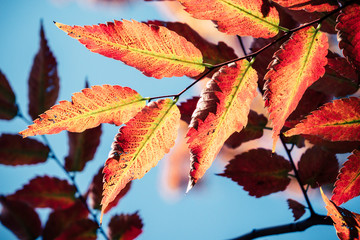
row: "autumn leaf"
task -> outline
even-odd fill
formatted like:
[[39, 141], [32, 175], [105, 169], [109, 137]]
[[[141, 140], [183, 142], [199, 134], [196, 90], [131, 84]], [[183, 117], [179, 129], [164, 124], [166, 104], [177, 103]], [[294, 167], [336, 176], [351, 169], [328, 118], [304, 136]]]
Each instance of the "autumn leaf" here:
[[326, 140], [335, 141], [360, 141], [360, 98], [350, 97], [352, 98], [346, 98], [335, 100], [332, 102], [326, 104], [308, 116], [293, 128], [283, 134], [289, 136], [301, 134], [316, 135]]
[[186, 100], [188, 101], [183, 102], [179, 105], [179, 109], [181, 114], [181, 120], [185, 121], [188, 125], [189, 123], [190, 125], [191, 117], [196, 108], [196, 106], [200, 98], [201, 97], [193, 97], [193, 98]]
[[230, 178], [244, 188], [244, 190], [249, 192], [249, 195], [257, 197], [257, 198], [271, 194], [276, 192], [285, 190], [290, 182], [290, 179], [287, 174], [292, 170], [290, 163], [281, 156], [274, 153], [272, 154], [270, 150], [260, 148], [258, 149], [253, 149], [247, 152], [235, 156], [225, 168], [224, 173], [218, 175]]
[[251, 63], [245, 60], [242, 60], [221, 68], [208, 83], [206, 87], [202, 92], [195, 111], [192, 116], [192, 118], [187, 135], [189, 147], [191, 154], [191, 163], [190, 178], [187, 192], [193, 187], [211, 165], [226, 140], [235, 132], [240, 132], [247, 123], [247, 119], [250, 109], [250, 104], [256, 94], [257, 82], [257, 75], [255, 70], [251, 67]]
[[272, 0], [276, 3], [291, 10], [305, 10], [311, 12], [317, 11], [318, 12], [329, 12], [339, 7], [338, 3], [334, 0], [326, 0], [328, 1], [320, 0]]
[[281, 49], [275, 53], [271, 68], [265, 76], [266, 81], [265, 104], [270, 114], [270, 118], [273, 123], [273, 153], [275, 150], [276, 143], [279, 137], [280, 131], [284, 125], [286, 119], [295, 109], [302, 96], [308, 87], [322, 76], [325, 71], [324, 67], [327, 62], [326, 57], [328, 50], [327, 36], [323, 33], [313, 27], [309, 26], [294, 33], [289, 41], [282, 45]]
[[38, 115], [42, 113], [54, 105], [57, 99], [59, 91], [59, 78], [57, 72], [57, 64], [56, 60], [48, 46], [43, 27], [41, 22], [40, 37], [40, 48], [37, 54], [34, 59], [33, 64], [30, 75], [28, 81], [29, 88], [28, 92], [29, 100], [29, 114], [33, 119], [37, 119]]
[[42, 177], [37, 177], [30, 180], [28, 184], [24, 185], [23, 188], [17, 191], [13, 194], [7, 197], [9, 199], [22, 201], [27, 203], [33, 207], [38, 208], [43, 208], [48, 207], [54, 209], [63, 209], [69, 207], [74, 204], [75, 200], [75, 195], [76, 191], [75, 187], [71, 185], [65, 180], [61, 180], [57, 178], [53, 177], [44, 176]]
[[343, 165], [338, 176], [338, 180], [335, 183], [335, 187], [333, 191], [333, 195], [331, 199], [336, 205], [340, 205], [350, 200], [355, 197], [360, 195], [359, 185], [360, 185], [360, 150], [354, 150], [347, 160]]
[[[317, 135], [301, 135], [312, 144], [316, 145], [320, 147], [326, 151], [337, 154], [338, 153], [349, 153], [356, 149], [360, 148], [360, 141], [328, 141], [316, 136]], [[299, 135], [294, 135], [297, 136], [301, 136]]]
[[360, 215], [349, 211], [346, 209], [339, 207], [334, 203], [326, 197], [321, 188], [320, 189], [321, 193], [324, 203], [325, 201], [327, 212], [328, 210], [328, 216], [330, 216], [334, 223], [334, 226], [336, 230], [337, 236], [342, 240], [354, 240], [359, 239], [360, 225]]
[[134, 239], [142, 233], [142, 229], [143, 225], [142, 221], [137, 212], [133, 213], [135, 214], [126, 214], [116, 215], [112, 217], [108, 226], [109, 227], [108, 236], [110, 240], [130, 240]]
[[103, 24], [88, 26], [70, 26], [59, 23], [55, 23], [57, 27], [66, 32], [70, 36], [77, 39], [91, 51], [118, 60], [143, 72], [143, 74], [149, 77], [159, 78], [176, 76], [179, 77], [185, 75], [190, 77], [198, 75], [205, 70], [205, 66], [212, 66], [203, 64], [201, 52], [191, 43], [184, 38], [162, 26], [144, 24], [134, 20], [130, 21], [125, 20], [120, 21], [116, 21]]
[[304, 215], [305, 211], [305, 206], [298, 202], [292, 199], [287, 199], [287, 201], [289, 208], [292, 211], [295, 222], [296, 221]]
[[342, 12], [339, 16], [337, 20], [336, 30], [338, 31], [338, 38], [340, 39], [339, 46], [343, 51], [344, 55], [351, 64], [359, 71], [360, 69], [360, 17], [359, 13], [360, 9], [360, 4], [352, 4], [354, 5], [347, 6]]
[[102, 207], [102, 216], [109, 203], [112, 202], [122, 189], [132, 180], [142, 178], [151, 168], [155, 167], [158, 162], [170, 149], [174, 145], [179, 126], [180, 117], [180, 113], [174, 101], [167, 99], [161, 99], [156, 102], [152, 102], [127, 123], [124, 127], [120, 128], [119, 132], [115, 137], [109, 157], [106, 161], [105, 166], [103, 171], [104, 175], [103, 198], [101, 203]]
[[19, 132], [25, 137], [36, 135], [49, 134], [53, 134], [58, 133], [63, 130], [67, 130], [71, 132], [81, 132], [87, 129], [96, 127], [101, 123], [113, 123], [117, 125], [120, 125], [126, 122], [145, 106], [146, 100], [135, 91], [129, 88], [118, 86], [104, 85], [102, 86], [93, 86], [90, 88], [86, 88], [72, 96], [72, 102], [66, 101], [60, 101], [58, 105], [54, 105], [51, 109], [40, 115], [38, 119], [34, 120], [34, 124], [30, 125], [26, 130]]
[[7, 199], [6, 197], [0, 195], [0, 201], [2, 208], [0, 215], [0, 221], [3, 225], [9, 229], [21, 240], [36, 239], [40, 235], [42, 230], [40, 218], [34, 209], [27, 204], [21, 201]]
[[0, 71], [0, 119], [9, 120], [13, 119], [17, 114], [18, 112], [18, 108], [16, 104], [16, 100], [15, 95], [5, 75]]
[[65, 159], [65, 169], [68, 171], [82, 171], [88, 161], [92, 160], [96, 152], [97, 148], [100, 143], [100, 139], [102, 131], [101, 128], [101, 124], [100, 126], [90, 129], [88, 129], [81, 133], [74, 133], [68, 132], [69, 142], [69, 155]]
[[0, 164], [15, 166], [20, 165], [24, 165], [41, 163], [47, 160], [50, 149], [42, 143], [34, 139], [23, 139], [20, 135], [5, 134], [0, 135]]
[[318, 147], [314, 147], [306, 150], [306, 152], [302, 155], [298, 164], [298, 172], [303, 184], [309, 184], [312, 188], [316, 188], [325, 184], [334, 183], [339, 170], [338, 161], [335, 155], [326, 151], [325, 151]]
[[75, 240], [96, 240], [97, 238], [97, 234], [98, 224], [93, 221], [89, 219], [82, 219], [80, 220], [75, 222], [64, 231], [59, 235], [61, 236], [56, 237], [56, 240], [70, 240], [68, 239]]

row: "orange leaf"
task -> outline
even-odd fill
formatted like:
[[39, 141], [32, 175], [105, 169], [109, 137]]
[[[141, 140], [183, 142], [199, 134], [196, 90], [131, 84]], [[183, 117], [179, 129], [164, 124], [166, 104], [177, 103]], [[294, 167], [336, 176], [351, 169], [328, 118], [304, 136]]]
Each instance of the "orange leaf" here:
[[[264, 4], [269, 4], [265, 1], [259, 0], [183, 0], [179, 0], [180, 3], [185, 6], [185, 10], [191, 14], [195, 18], [207, 20], [212, 20], [217, 23], [219, 31], [224, 32], [231, 35], [250, 36], [257, 38], [261, 37], [266, 38], [272, 37], [276, 35], [281, 27], [279, 27], [279, 14], [275, 8]], [[268, 13], [264, 15], [262, 11], [263, 7], [268, 9]]]
[[293, 128], [283, 134], [286, 136], [291, 136], [301, 134], [316, 135], [326, 140], [335, 141], [360, 141], [360, 98], [350, 97], [352, 98], [346, 98], [335, 100], [332, 102], [326, 104], [308, 116]]
[[192, 118], [187, 135], [189, 147], [191, 152], [191, 162], [190, 179], [187, 191], [189, 191], [196, 182], [204, 175], [206, 171], [211, 165], [226, 140], [235, 132], [240, 132], [247, 123], [250, 108], [250, 104], [256, 94], [257, 82], [257, 76], [256, 72], [248, 61], [244, 60], [238, 62], [221, 68], [208, 83], [206, 87], [202, 92], [195, 111], [192, 116]]
[[294, 33], [289, 41], [282, 45], [282, 48], [275, 53], [271, 68], [265, 76], [266, 81], [265, 104], [268, 108], [270, 114], [270, 118], [273, 122], [273, 153], [275, 150], [276, 143], [278, 139], [280, 131], [284, 125], [286, 119], [296, 108], [302, 96], [308, 87], [317, 80], [324, 74], [327, 61], [326, 57], [328, 49], [327, 35], [312, 27], [307, 27]]
[[185, 75], [190, 77], [198, 75], [205, 70], [206, 64], [202, 64], [202, 56], [200, 51], [184, 38], [164, 27], [153, 25], [149, 25], [132, 20], [115, 21], [102, 24], [90, 26], [70, 26], [59, 23], [55, 23], [57, 27], [66, 32], [70, 36], [77, 39], [91, 51], [114, 59], [123, 61], [127, 65], [134, 67], [143, 72], [146, 76], [158, 78], [178, 76], [179, 77]]
[[14, 118], [17, 114], [18, 110], [18, 108], [16, 104], [16, 100], [15, 95], [5, 75], [0, 71], [0, 119], [10, 120]]
[[339, 239], [344, 240], [359, 240], [360, 224], [360, 215], [349, 211], [346, 209], [339, 207], [334, 203], [326, 197], [321, 188], [320, 189], [323, 200], [324, 201], [326, 205], [326, 209], [328, 210], [328, 216], [330, 216], [334, 223], [334, 226], [338, 235]]
[[338, 179], [335, 183], [335, 187], [333, 191], [333, 195], [331, 199], [335, 204], [340, 205], [346, 202], [355, 197], [360, 195], [360, 150], [354, 150], [342, 167], [339, 174]]
[[286, 0], [272, 0], [276, 3], [291, 10], [305, 10], [309, 12], [315, 12], [313, 11], [322, 12], [329, 12], [339, 7], [339, 6], [336, 0]]
[[122, 189], [132, 180], [142, 178], [151, 168], [155, 167], [158, 162], [170, 149], [174, 145], [178, 130], [180, 119], [180, 112], [174, 101], [167, 99], [161, 99], [156, 102], [152, 102], [140, 112], [123, 127], [119, 131], [115, 138], [109, 157], [106, 161], [104, 169], [104, 180], [102, 206], [102, 216], [109, 203], [112, 202]]
[[290, 210], [291, 208], [295, 221], [297, 220], [303, 216], [305, 212], [305, 206], [298, 202], [292, 199], [287, 199], [288, 204], [289, 208]]
[[126, 214], [116, 215], [111, 218], [109, 225], [109, 230], [108, 235], [109, 239], [133, 240], [134, 239], [142, 233], [143, 224], [142, 221], [137, 212], [133, 213], [135, 214]]
[[54, 105], [51, 109], [40, 115], [38, 119], [34, 120], [34, 124], [30, 126], [25, 130], [20, 132], [24, 137], [36, 135], [49, 134], [53, 134], [58, 133], [63, 130], [67, 130], [71, 132], [81, 132], [87, 129], [96, 127], [101, 123], [113, 123], [117, 125], [120, 125], [132, 118], [136, 113], [142, 109], [145, 104], [146, 100], [140, 96], [137, 92], [127, 87], [105, 85], [101, 86], [95, 86], [83, 89], [82, 92], [75, 93], [72, 98], [72, 102], [66, 101], [60, 101], [58, 105]]

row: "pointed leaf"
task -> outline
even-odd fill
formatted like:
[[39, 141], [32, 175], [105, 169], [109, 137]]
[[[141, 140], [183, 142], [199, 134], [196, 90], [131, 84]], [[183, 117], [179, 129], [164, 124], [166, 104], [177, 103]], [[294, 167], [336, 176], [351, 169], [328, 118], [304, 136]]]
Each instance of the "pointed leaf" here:
[[278, 50], [275, 54], [271, 68], [265, 76], [267, 89], [265, 93], [266, 105], [270, 114], [270, 118], [273, 123], [273, 153], [275, 150], [275, 146], [279, 136], [278, 136], [287, 118], [295, 109], [302, 96], [308, 87], [322, 76], [325, 71], [324, 67], [327, 62], [326, 57], [328, 50], [327, 36], [323, 33], [310, 26], [300, 30], [294, 33], [289, 41], [282, 45], [282, 49]]
[[313, 11], [322, 12], [329, 12], [339, 7], [339, 6], [336, 0], [325, 0], [327, 1], [321, 0], [272, 0], [276, 3], [291, 10], [305, 10], [309, 12], [315, 12]]
[[323, 200], [324, 201], [326, 205], [326, 209], [328, 210], [328, 216], [330, 216], [334, 223], [334, 226], [336, 230], [338, 238], [342, 240], [359, 240], [360, 224], [360, 215], [349, 211], [346, 209], [339, 207], [334, 203], [326, 197], [321, 188], [320, 189]]
[[15, 95], [5, 75], [0, 71], [0, 119], [9, 120], [13, 119], [17, 114], [18, 110], [18, 108], [16, 104], [16, 100]]
[[[270, 6], [268, 2], [260, 0], [247, 1], [239, 0], [177, 0], [185, 7], [185, 11], [189, 12], [195, 18], [207, 20], [212, 20], [217, 23], [219, 31], [224, 32], [231, 35], [250, 36], [257, 38], [261, 37], [266, 38], [276, 36], [280, 28], [279, 25], [279, 15], [276, 9]], [[267, 14], [262, 13], [263, 7], [267, 8], [268, 10]]]
[[57, 64], [56, 60], [48, 46], [43, 27], [41, 22], [40, 37], [40, 48], [36, 56], [35, 56], [31, 72], [28, 80], [29, 90], [28, 94], [29, 98], [29, 114], [33, 119], [37, 119], [38, 115], [42, 113], [54, 105], [57, 99], [59, 91], [59, 78], [57, 72]]
[[82, 92], [75, 93], [72, 97], [72, 102], [66, 101], [60, 101], [58, 105], [53, 106], [51, 109], [40, 115], [38, 119], [34, 120], [34, 124], [27, 127], [29, 128], [19, 133], [26, 137], [35, 135], [50, 134], [58, 133], [63, 130], [67, 130], [71, 132], [81, 132], [87, 129], [96, 127], [101, 123], [113, 123], [117, 125], [120, 125], [132, 118], [133, 116], [145, 106], [146, 99], [142, 98], [140, 94], [130, 88], [118, 86], [102, 85], [104, 86], [94, 86], [90, 88], [83, 89]]
[[290, 136], [300, 134], [316, 135], [326, 140], [335, 141], [360, 141], [360, 98], [350, 97], [352, 98], [346, 98], [335, 100], [322, 106], [319, 110], [313, 112], [293, 128], [283, 134], [286, 136]]
[[143, 225], [141, 218], [139, 217], [137, 212], [133, 213], [135, 214], [126, 214], [116, 215], [112, 217], [110, 221], [109, 226], [108, 236], [110, 240], [130, 240], [134, 239], [142, 233], [142, 229]]
[[13, 200], [8, 199], [3, 196], [0, 196], [0, 202], [2, 206], [0, 217], [0, 221], [3, 225], [9, 229], [21, 240], [36, 239], [40, 235], [42, 230], [40, 218], [34, 209], [24, 202]]
[[302, 217], [304, 215], [305, 211], [305, 206], [298, 202], [292, 199], [287, 199], [288, 205], [290, 210], [291, 208], [293, 215], [295, 221]]
[[186, 102], [182, 102], [179, 107], [179, 108], [181, 115], [181, 120], [185, 121], [186, 123], [190, 124], [191, 118], [192, 115], [196, 108], [196, 106], [200, 98], [201, 97], [194, 97], [190, 99], [189, 98]]
[[309, 149], [302, 155], [300, 160], [298, 163], [298, 172], [303, 184], [309, 184], [312, 188], [316, 188], [325, 184], [334, 183], [339, 169], [338, 161], [335, 155], [331, 153], [324, 151], [318, 147], [314, 147]]
[[355, 197], [360, 195], [360, 150], [354, 150], [342, 167], [339, 174], [338, 179], [335, 183], [335, 187], [333, 191], [333, 195], [331, 199], [336, 205], [340, 205], [346, 202]]
[[68, 132], [69, 142], [69, 155], [65, 159], [65, 169], [68, 171], [82, 171], [84, 168], [87, 162], [93, 159], [96, 152], [97, 148], [100, 143], [100, 139], [102, 131], [101, 128], [101, 124], [100, 126], [90, 129], [88, 129], [81, 133], [74, 133]]
[[140, 112], [123, 127], [119, 131], [115, 138], [109, 157], [106, 161], [104, 169], [104, 180], [102, 206], [102, 215], [110, 202], [112, 202], [122, 189], [132, 180], [142, 178], [151, 168], [155, 167], [158, 162], [170, 149], [175, 143], [180, 121], [180, 113], [174, 101], [167, 99], [161, 99], [156, 102], [152, 102]]
[[270, 150], [260, 148], [258, 149], [254, 149], [236, 156], [229, 163], [226, 167], [224, 173], [218, 175], [227, 177], [238, 183], [239, 185], [244, 187], [244, 190], [249, 192], [249, 195], [257, 197], [257, 198], [271, 194], [276, 192], [285, 190], [290, 181], [288, 174], [292, 169], [290, 163], [281, 156], [274, 153], [273, 155]]
[[97, 238], [97, 234], [98, 224], [93, 221], [89, 219], [81, 219], [70, 226], [64, 231], [62, 232], [60, 236], [55, 239], [58, 240], [70, 240], [68, 239], [75, 240], [96, 240]]
[[201, 97], [193, 114], [187, 135], [189, 147], [191, 154], [191, 165], [189, 186], [187, 191], [203, 176], [216, 157], [224, 143], [234, 132], [240, 132], [247, 123], [247, 119], [250, 109], [250, 104], [256, 94], [257, 80], [257, 75], [255, 70], [251, 67], [251, 63], [245, 60], [241, 60], [236, 63], [222, 67], [213, 77], [201, 94]]
[[360, 9], [360, 4], [354, 4], [345, 8], [339, 16], [337, 20], [336, 30], [338, 31], [338, 38], [340, 39], [339, 46], [343, 51], [344, 55], [351, 64], [359, 71], [360, 69], [360, 17], [359, 13]]
[[31, 180], [28, 184], [24, 185], [22, 189], [17, 191], [13, 194], [7, 197], [10, 199], [16, 200], [23, 201], [36, 208], [42, 208], [47, 207], [55, 209], [61, 209], [69, 207], [74, 204], [76, 191], [75, 187], [71, 185], [65, 180], [61, 180], [57, 178], [53, 177], [43, 176], [45, 177], [37, 177]]
[[263, 130], [267, 123], [267, 119], [264, 115], [260, 114], [261, 115], [258, 114], [254, 111], [250, 110], [248, 117], [248, 122], [246, 126], [242, 131], [238, 133], [238, 132], [233, 133], [226, 141], [225, 144], [231, 148], [235, 148], [239, 147], [242, 143], [256, 139], [261, 138], [263, 134]]
[[50, 150], [48, 147], [34, 139], [24, 139], [18, 135], [5, 134], [0, 135], [0, 164], [15, 166], [20, 165], [41, 163], [46, 161], [48, 157]]
[[57, 27], [66, 32], [70, 36], [77, 39], [91, 51], [114, 59], [123, 61], [127, 65], [134, 67], [143, 72], [146, 76], [158, 78], [178, 76], [179, 77], [185, 75], [190, 77], [198, 75], [205, 70], [205, 64], [202, 63], [202, 56], [200, 51], [184, 38], [164, 27], [153, 25], [149, 25], [132, 20], [115, 21], [104, 24], [89, 26], [70, 26], [59, 23], [55, 23]]

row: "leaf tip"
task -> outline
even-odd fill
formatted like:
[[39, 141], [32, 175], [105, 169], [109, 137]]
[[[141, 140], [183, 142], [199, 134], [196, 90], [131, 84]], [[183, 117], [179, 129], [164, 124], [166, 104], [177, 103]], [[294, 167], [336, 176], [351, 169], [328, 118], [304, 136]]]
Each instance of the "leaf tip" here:
[[186, 190], [186, 194], [192, 189], [196, 182], [194, 182], [196, 181], [192, 178], [191, 177], [188, 183], [187, 189]]

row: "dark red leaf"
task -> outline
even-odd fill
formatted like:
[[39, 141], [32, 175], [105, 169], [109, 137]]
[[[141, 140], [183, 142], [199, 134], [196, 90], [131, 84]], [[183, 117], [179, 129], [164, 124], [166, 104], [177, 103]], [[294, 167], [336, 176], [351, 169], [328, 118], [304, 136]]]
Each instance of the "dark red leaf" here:
[[96, 240], [97, 238], [97, 234], [98, 224], [93, 221], [89, 219], [82, 219], [78, 221], [69, 226], [66, 230], [62, 232], [62, 233], [58, 238], [57, 236], [56, 240]]
[[0, 221], [3, 225], [9, 229], [20, 239], [27, 240], [32, 239], [36, 239], [40, 235], [42, 230], [41, 223], [38, 215], [34, 209], [24, 202], [13, 200], [8, 199], [0, 195], [0, 202], [2, 206], [0, 217]]
[[298, 170], [300, 178], [303, 184], [309, 184], [312, 188], [316, 188], [320, 186], [325, 184], [334, 183], [339, 169], [338, 162], [335, 154], [330, 153], [325, 151], [318, 147], [314, 147], [309, 149], [302, 155], [300, 160], [298, 164]]
[[333, 141], [335, 142], [328, 141], [314, 135], [304, 135], [302, 136], [311, 143], [320, 147], [323, 149], [332, 153], [347, 153], [351, 152], [355, 149], [359, 149], [360, 147], [360, 141]]
[[180, 112], [181, 116], [181, 120], [185, 121], [188, 125], [189, 123], [190, 125], [191, 117], [193, 113], [196, 108], [197, 103], [200, 98], [201, 97], [194, 97], [190, 99], [189, 98], [186, 102], [182, 102], [179, 107]]
[[65, 167], [67, 171], [82, 171], [88, 161], [92, 160], [96, 152], [97, 148], [100, 143], [100, 139], [102, 132], [100, 124], [99, 126], [94, 128], [88, 129], [81, 133], [76, 133], [68, 132], [69, 142], [69, 155], [65, 159]]
[[224, 173], [218, 175], [227, 177], [238, 183], [239, 185], [244, 187], [244, 190], [248, 191], [250, 196], [261, 197], [276, 192], [285, 190], [290, 181], [288, 174], [292, 169], [289, 162], [281, 156], [271, 152], [272, 151], [260, 148], [258, 149], [254, 149], [236, 156], [229, 163], [226, 167]]
[[43, 27], [41, 22], [40, 37], [40, 48], [36, 56], [35, 56], [31, 72], [28, 80], [29, 90], [28, 94], [29, 98], [29, 115], [34, 119], [54, 105], [57, 99], [59, 91], [59, 78], [57, 72], [57, 64], [56, 60], [48, 46]]
[[18, 108], [16, 104], [16, 100], [15, 95], [5, 75], [0, 71], [0, 119], [10, 120], [14, 118], [17, 114], [18, 110]]
[[47, 161], [46, 160], [50, 151], [48, 147], [34, 139], [24, 139], [18, 135], [4, 134], [0, 135], [0, 163], [6, 165], [17, 166], [15, 165], [35, 164]]
[[305, 212], [305, 206], [298, 202], [292, 199], [287, 199], [288, 204], [289, 208], [290, 210], [291, 208], [295, 221], [297, 220], [303, 216]]
[[126, 214], [116, 215], [112, 217], [110, 221], [109, 226], [108, 236], [110, 240], [119, 240], [117, 239], [126, 240], [130, 240], [134, 239], [142, 233], [142, 229], [143, 225], [141, 220], [136, 211], [134, 214], [130, 215], [131, 214]]
[[10, 199], [23, 201], [36, 208], [42, 208], [47, 207], [55, 209], [61, 208], [61, 209], [69, 207], [74, 204], [76, 191], [75, 187], [71, 185], [65, 180], [61, 180], [57, 178], [53, 177], [43, 176], [45, 177], [37, 177], [33, 179], [26, 185], [20, 190], [7, 197]]

